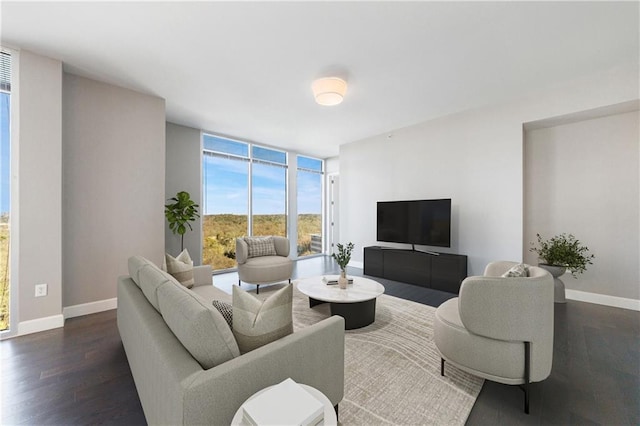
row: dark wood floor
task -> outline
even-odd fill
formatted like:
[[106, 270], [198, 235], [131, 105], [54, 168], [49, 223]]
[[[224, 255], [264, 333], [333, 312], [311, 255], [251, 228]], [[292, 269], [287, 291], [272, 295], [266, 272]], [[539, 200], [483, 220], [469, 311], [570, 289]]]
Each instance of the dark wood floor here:
[[[640, 425], [640, 312], [570, 301], [555, 307], [555, 334], [553, 371], [548, 379], [532, 386], [531, 415], [525, 415], [522, 410], [522, 391], [517, 387], [486, 382], [467, 421], [468, 425], [558, 424], [563, 425]], [[1, 388], [0, 425], [22, 424], [111, 424], [134, 425], [146, 423], [116, 326], [115, 310], [67, 320], [63, 328], [7, 340], [0, 342]], [[381, 279], [388, 294], [433, 306], [437, 306], [454, 295]], [[295, 276], [337, 273], [331, 259], [316, 258], [297, 263]], [[223, 286], [237, 281], [237, 275], [216, 276], [215, 281]], [[349, 274], [360, 275], [362, 270], [350, 269]]]
[[64, 425], [81, 424], [145, 424], [145, 420], [117, 328], [115, 310], [69, 319], [62, 328], [11, 339], [0, 342], [0, 353], [2, 390], [1, 394], [0, 425], [22, 424], [29, 425], [54, 424]]

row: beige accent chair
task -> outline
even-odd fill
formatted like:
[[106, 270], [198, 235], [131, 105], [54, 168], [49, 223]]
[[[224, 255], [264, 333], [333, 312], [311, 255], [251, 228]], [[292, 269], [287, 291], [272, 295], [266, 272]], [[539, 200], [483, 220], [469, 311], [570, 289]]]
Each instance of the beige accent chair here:
[[541, 268], [533, 266], [529, 267], [529, 277], [502, 277], [516, 262], [499, 261], [488, 264], [483, 275], [468, 277], [462, 283], [458, 297], [449, 300], [438, 307], [435, 313], [434, 338], [436, 346], [441, 355], [441, 375], [445, 373], [445, 361], [471, 374], [496, 382], [512, 385], [521, 385], [525, 393], [525, 413], [529, 414], [529, 383], [545, 380], [551, 372], [553, 353], [554, 321], [554, 285], [552, 276]]
[[242, 282], [257, 285], [256, 293], [259, 294], [259, 285], [278, 282], [286, 280], [291, 283], [293, 268], [293, 262], [289, 257], [290, 248], [289, 239], [281, 236], [272, 236], [276, 254], [277, 255], [253, 257], [249, 257], [249, 249], [247, 244], [243, 238], [236, 238], [236, 260], [238, 265], [239, 287]]

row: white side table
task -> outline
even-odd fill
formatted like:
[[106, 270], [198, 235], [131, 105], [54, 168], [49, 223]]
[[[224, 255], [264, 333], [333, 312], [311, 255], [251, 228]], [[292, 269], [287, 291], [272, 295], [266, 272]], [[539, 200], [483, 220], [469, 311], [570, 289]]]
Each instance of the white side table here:
[[[303, 384], [299, 384], [319, 401], [323, 403], [324, 407], [324, 420], [318, 424], [320, 425], [329, 426], [337, 426], [337, 417], [333, 406], [328, 398], [320, 391], [310, 386]], [[231, 423], [232, 426], [247, 426], [243, 421], [243, 404], [239, 407], [234, 416]], [[245, 403], [256, 397], [262, 393], [273, 387], [272, 385], [253, 394]]]

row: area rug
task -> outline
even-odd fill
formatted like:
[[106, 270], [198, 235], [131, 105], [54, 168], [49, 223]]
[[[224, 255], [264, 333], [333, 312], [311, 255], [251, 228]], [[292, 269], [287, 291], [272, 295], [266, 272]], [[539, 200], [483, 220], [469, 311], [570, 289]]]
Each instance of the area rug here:
[[[339, 406], [339, 420], [342, 425], [370, 425], [383, 424], [406, 425], [464, 425], [484, 381], [447, 364], [445, 377], [440, 376], [440, 358], [433, 341], [433, 323], [435, 308], [421, 304], [382, 294], [377, 300], [375, 322], [367, 327], [345, 331], [345, 395]], [[309, 308], [308, 298], [294, 287], [293, 317], [295, 329], [304, 328], [329, 316], [329, 304], [324, 304]], [[261, 289], [260, 298], [266, 297], [280, 286], [272, 286]]]

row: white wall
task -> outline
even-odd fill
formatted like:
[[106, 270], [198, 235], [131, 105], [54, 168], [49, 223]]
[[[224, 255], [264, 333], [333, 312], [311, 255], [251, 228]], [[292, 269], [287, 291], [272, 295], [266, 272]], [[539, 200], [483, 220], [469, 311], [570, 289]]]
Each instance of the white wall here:
[[[165, 204], [167, 199], [174, 197], [180, 191], [186, 191], [190, 193], [192, 200], [199, 205], [198, 212], [202, 216], [202, 140], [200, 130], [166, 122], [166, 168], [165, 191]], [[196, 265], [200, 264], [202, 257], [202, 217], [191, 223], [193, 231], [188, 230], [184, 237], [184, 245]], [[181, 250], [180, 235], [171, 232], [165, 217], [165, 238], [166, 252], [175, 256], [179, 254]]]
[[63, 262], [63, 303], [66, 308], [115, 298], [117, 291], [117, 276], [127, 274], [127, 259], [133, 255], [142, 255], [155, 262], [161, 262], [164, 250], [165, 152], [165, 112], [163, 99], [65, 73], [63, 104]]
[[339, 157], [332, 157], [325, 159], [325, 175], [335, 174], [339, 173]]
[[639, 88], [637, 67], [615, 69], [574, 82], [569, 85], [513, 103], [463, 112], [341, 146], [340, 155], [340, 202], [341, 240], [355, 242], [354, 261], [362, 261], [364, 246], [376, 244], [375, 202], [383, 200], [438, 198], [452, 198], [452, 248], [447, 251], [469, 255], [469, 274], [481, 274], [488, 261], [502, 259], [522, 260], [523, 252], [523, 123], [638, 99]]
[[465, 254], [469, 257], [470, 273], [481, 272], [488, 260], [520, 257], [522, 232], [521, 212], [522, 192], [521, 164], [509, 160], [521, 156], [521, 144], [513, 142], [521, 139], [521, 125], [502, 120], [503, 114], [493, 110], [482, 110], [453, 116], [394, 131], [391, 138], [383, 135], [341, 147], [340, 164], [341, 241], [354, 241], [357, 248], [353, 257], [354, 261], [362, 261], [363, 247], [376, 244], [376, 201], [452, 198], [452, 219], [451, 248], [437, 251]]
[[537, 255], [528, 251], [528, 242], [536, 242], [536, 232], [547, 238], [564, 232], [573, 234], [595, 254], [594, 263], [576, 280], [568, 274], [562, 278], [566, 288], [624, 298], [640, 300], [639, 202], [640, 114], [636, 111], [527, 131], [525, 137], [525, 262], [537, 264]]
[[[61, 235], [62, 231], [61, 204], [62, 181], [61, 160], [62, 153], [61, 140], [62, 113], [61, 108], [62, 86], [62, 65], [60, 61], [42, 57], [23, 50], [19, 54], [19, 70], [16, 90], [12, 96], [19, 96], [19, 108], [11, 120], [19, 120], [17, 127], [18, 135], [17, 150], [12, 153], [13, 164], [18, 166], [12, 169], [12, 180], [16, 183], [12, 197], [12, 252], [13, 256], [11, 286], [13, 291], [18, 291], [18, 311], [10, 313], [17, 316], [19, 333], [26, 333], [42, 328], [48, 328], [62, 325], [62, 258]], [[48, 296], [35, 298], [35, 284], [48, 283]]]

